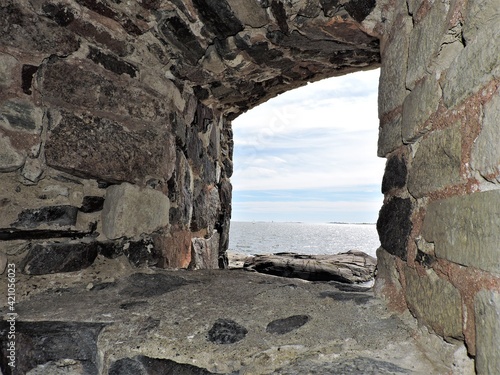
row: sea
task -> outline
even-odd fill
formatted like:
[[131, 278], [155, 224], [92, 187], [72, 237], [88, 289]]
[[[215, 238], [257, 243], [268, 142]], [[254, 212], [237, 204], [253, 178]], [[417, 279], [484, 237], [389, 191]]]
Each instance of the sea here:
[[276, 222], [245, 222], [231, 221], [230, 231], [229, 250], [237, 253], [241, 253], [250, 255], [283, 252], [292, 252], [302, 254], [335, 254], [352, 250], [360, 250], [374, 257], [376, 256], [376, 251], [380, 244], [375, 224], [329, 223]]

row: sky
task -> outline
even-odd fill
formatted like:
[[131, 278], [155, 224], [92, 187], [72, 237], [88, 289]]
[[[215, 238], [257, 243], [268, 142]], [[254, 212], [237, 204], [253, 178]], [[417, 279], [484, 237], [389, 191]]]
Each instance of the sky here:
[[233, 202], [232, 221], [278, 221], [375, 223], [383, 200], [380, 188], [386, 159], [377, 158], [378, 119], [377, 100], [379, 69], [322, 80], [284, 93], [241, 115], [233, 121], [234, 147]]

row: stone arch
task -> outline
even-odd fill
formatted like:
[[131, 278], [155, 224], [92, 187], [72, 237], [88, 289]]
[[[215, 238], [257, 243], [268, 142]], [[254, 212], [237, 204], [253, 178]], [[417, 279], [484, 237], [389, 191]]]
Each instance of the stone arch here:
[[1, 4], [0, 30], [0, 182], [2, 187], [0, 236], [3, 262], [16, 262], [21, 272], [33, 275], [77, 270], [92, 264], [98, 254], [110, 258], [125, 255], [132, 264], [168, 267], [215, 268], [224, 266], [231, 206], [232, 141], [230, 122], [236, 115], [278, 93], [309, 81], [382, 65], [379, 104], [380, 125], [379, 154], [389, 159], [383, 185], [386, 200], [378, 224], [381, 241], [377, 290], [396, 306], [408, 307], [419, 320], [447, 339], [465, 340], [470, 355], [476, 355], [478, 373], [500, 373], [500, 357], [494, 344], [499, 342], [498, 315], [500, 311], [498, 237], [498, 111], [499, 47], [495, 44], [500, 30], [493, 15], [499, 15], [495, 0], [392, 1], [356, 0], [260, 0], [240, 2], [235, 0], [147, 0], [132, 2], [105, 0], [6, 0]]

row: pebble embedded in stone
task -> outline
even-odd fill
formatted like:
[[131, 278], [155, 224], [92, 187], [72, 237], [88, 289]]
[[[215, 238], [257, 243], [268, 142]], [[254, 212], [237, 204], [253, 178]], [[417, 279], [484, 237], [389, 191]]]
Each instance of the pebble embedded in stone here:
[[249, 330], [232, 320], [226, 319], [218, 319], [211, 328], [208, 333], [208, 340], [214, 343], [219, 344], [231, 344], [235, 343], [244, 339]]
[[280, 335], [288, 333], [299, 328], [307, 323], [311, 318], [307, 315], [296, 315], [281, 319], [275, 320], [269, 323], [266, 328], [266, 332], [276, 334], [280, 334]]

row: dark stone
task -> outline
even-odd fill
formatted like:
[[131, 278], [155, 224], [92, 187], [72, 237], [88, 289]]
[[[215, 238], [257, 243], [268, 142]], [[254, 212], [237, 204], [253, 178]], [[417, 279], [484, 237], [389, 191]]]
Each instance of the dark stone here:
[[193, 89], [194, 94], [199, 101], [204, 100], [208, 98], [210, 94], [210, 92], [206, 89], [200, 86], [194, 86]]
[[[35, 120], [32, 115], [33, 111], [31, 106], [25, 103], [20, 102], [16, 101], [6, 101], [1, 110], [3, 111], [0, 115], [6, 118], [9, 122], [11, 126], [21, 129], [31, 131], [36, 130], [36, 125]], [[27, 87], [31, 88], [31, 80]]]
[[166, 17], [159, 23], [158, 28], [162, 36], [162, 41], [167, 45], [172, 45], [179, 50], [186, 61], [194, 66], [205, 53], [205, 49], [200, 44], [196, 36], [192, 32], [190, 28], [185, 24], [183, 20], [176, 16], [169, 16], [171, 17]]
[[76, 2], [81, 5], [105, 17], [110, 18], [116, 20], [118, 17], [118, 15], [114, 10], [107, 6], [105, 2], [101, 2], [96, 0], [77, 0]]
[[376, 0], [352, 0], [344, 4], [344, 8], [349, 14], [352, 18], [361, 23], [371, 12], [374, 8], [376, 4]]
[[114, 259], [118, 257], [123, 254], [123, 245], [121, 242], [115, 241], [108, 241], [104, 242], [101, 242], [97, 243], [97, 247], [100, 254], [109, 259]]
[[339, 362], [317, 363], [310, 361], [306, 361], [292, 364], [275, 372], [276, 375], [301, 375], [305, 374], [316, 375], [335, 374], [350, 375], [348, 374], [357, 375], [361, 374], [366, 375], [396, 375], [410, 374], [411, 371], [388, 362], [365, 357], [358, 357], [351, 359], [347, 359]]
[[55, 21], [59, 26], [66, 26], [73, 22], [75, 18], [73, 11], [61, 4], [46, 3], [42, 7], [43, 12], [51, 19]]
[[137, 68], [131, 64], [119, 59], [114, 56], [110, 54], [105, 53], [94, 47], [90, 46], [89, 51], [87, 57], [96, 63], [101, 65], [106, 69], [115, 73], [119, 75], [124, 74], [128, 74], [132, 78], [136, 77], [137, 73]]
[[39, 66], [35, 66], [26, 64], [22, 66], [22, 73], [21, 71], [22, 81], [21, 86], [22, 90], [25, 94], [30, 95], [32, 94], [32, 85], [33, 77], [37, 71]]
[[137, 356], [133, 358], [123, 358], [113, 363], [110, 368], [108, 375], [158, 375], [162, 374], [175, 375], [209, 375], [214, 374], [208, 370], [188, 364], [183, 364], [167, 359], [159, 359], [142, 356]]
[[371, 288], [369, 287], [364, 287], [359, 285], [351, 284], [346, 284], [338, 282], [332, 281], [328, 283], [335, 286], [335, 288], [343, 292], [359, 292], [357, 293], [368, 292]]
[[26, 322], [16, 321], [16, 367], [14, 373], [6, 362], [9, 323], [5, 320], [0, 323], [0, 338], [2, 354], [0, 358], [1, 369], [4, 375], [17, 374], [24, 374], [36, 367], [51, 361], [55, 361], [63, 359], [73, 359], [81, 362], [87, 375], [98, 375], [97, 340], [100, 332], [106, 324], [96, 323], [56, 322], [48, 321]]
[[271, 66], [271, 62], [275, 61], [283, 56], [283, 52], [278, 49], [269, 49], [269, 46], [267, 42], [262, 42], [249, 45], [245, 42], [242, 38], [236, 37], [236, 44], [240, 49], [245, 50], [254, 61], [259, 65], [266, 64]]
[[[228, 39], [215, 39], [214, 42], [215, 47], [218, 54], [225, 60], [234, 60], [238, 54], [238, 51], [231, 47], [229, 43]], [[237, 35], [236, 37], [238, 39], [239, 39]]]
[[92, 231], [87, 232], [83, 232], [71, 230], [39, 230], [35, 229], [31, 230], [26, 230], [11, 228], [0, 228], [0, 240], [32, 240], [41, 239], [64, 238], [73, 238], [73, 239], [86, 237], [92, 234]]
[[280, 319], [275, 320], [269, 323], [266, 328], [266, 332], [274, 334], [285, 334], [297, 329], [304, 325], [309, 321], [310, 317], [307, 315], [295, 315], [286, 318]]
[[325, 17], [331, 17], [336, 13], [337, 13], [339, 6], [339, 0], [319, 0], [319, 2], [321, 6], [322, 9], [323, 7], [323, 12], [325, 15]]
[[280, 29], [284, 34], [288, 34], [289, 32], [289, 28], [287, 22], [287, 15], [282, 1], [278, 1], [274, 0], [271, 3], [271, 11], [273, 15], [277, 22]]
[[217, 319], [217, 320], [209, 331], [208, 334], [208, 341], [218, 344], [231, 344], [235, 343], [244, 339], [248, 331], [246, 328], [240, 325], [233, 320], [225, 319]]
[[149, 302], [147, 301], [134, 301], [130, 302], [127, 302], [119, 305], [119, 308], [125, 310], [132, 310], [137, 308], [141, 308], [141, 309], [149, 305]]
[[154, 177], [169, 179], [174, 168], [175, 158], [175, 148], [173, 144], [173, 138], [165, 131], [158, 133], [151, 130], [133, 131], [126, 130], [117, 122], [100, 117], [78, 116], [62, 111], [62, 118], [59, 125], [50, 130], [45, 148], [45, 153], [48, 165], [52, 167], [83, 178], [92, 178], [110, 183], [114, 183], [126, 181], [134, 183], [138, 180]]
[[320, 298], [331, 298], [336, 301], [352, 301], [358, 305], [362, 305], [368, 303], [373, 297], [370, 295], [360, 293], [350, 292], [325, 291], [320, 293]]
[[397, 256], [403, 260], [407, 260], [407, 250], [408, 238], [412, 229], [411, 215], [412, 211], [412, 205], [409, 198], [402, 199], [404, 198], [395, 197], [385, 204], [384, 204], [379, 213], [379, 217], [377, 223], [377, 229], [382, 247], [391, 254]]
[[80, 270], [86, 268], [92, 264], [96, 258], [98, 253], [97, 247], [95, 243], [52, 243], [54, 244], [39, 245], [41, 244], [34, 245], [22, 261], [20, 267], [23, 273], [31, 275], [39, 275], [56, 273], [61, 272], [71, 272]]
[[234, 35], [243, 30], [243, 26], [237, 17], [233, 13], [229, 5], [226, 0], [193, 0], [193, 4], [198, 11], [199, 16], [207, 29], [221, 39]]
[[82, 203], [82, 204], [79, 210], [82, 212], [87, 213], [97, 212], [102, 210], [103, 208], [104, 201], [104, 197], [98, 196], [84, 196]]
[[434, 263], [436, 262], [436, 258], [433, 256], [429, 254], [425, 253], [420, 250], [417, 250], [417, 254], [415, 260], [417, 262], [426, 268], [431, 268]]
[[78, 209], [77, 207], [66, 205], [61, 206], [52, 206], [42, 207], [38, 209], [24, 209], [18, 216], [17, 221], [11, 224], [12, 227], [29, 228], [34, 228], [44, 224], [48, 225], [71, 226], [76, 224]]
[[406, 184], [407, 174], [407, 170], [406, 161], [404, 157], [400, 158], [396, 156], [392, 156], [387, 162], [382, 182], [382, 193], [384, 194], [395, 188], [403, 188]]
[[267, 33], [267, 37], [275, 44], [285, 47], [301, 51], [301, 53], [305, 53], [310, 52], [310, 57], [315, 57], [322, 56], [327, 57], [350, 48], [353, 58], [355, 53], [361, 53], [362, 51], [351, 46], [330, 40], [313, 40], [301, 34], [297, 31], [293, 31], [289, 36], [279, 31], [271, 31]]
[[133, 242], [129, 242], [127, 247], [123, 250], [124, 253], [132, 264], [137, 267], [145, 265], [148, 266], [153, 266], [158, 264], [162, 260], [162, 255], [161, 250], [156, 249], [154, 245], [154, 241], [151, 239], [144, 239], [142, 240]]
[[137, 297], [148, 298], [162, 295], [177, 289], [189, 283], [181, 277], [163, 274], [151, 274], [137, 273], [128, 277], [125, 281], [125, 287], [118, 294], [129, 297]]

